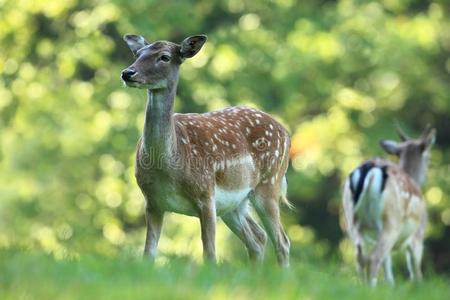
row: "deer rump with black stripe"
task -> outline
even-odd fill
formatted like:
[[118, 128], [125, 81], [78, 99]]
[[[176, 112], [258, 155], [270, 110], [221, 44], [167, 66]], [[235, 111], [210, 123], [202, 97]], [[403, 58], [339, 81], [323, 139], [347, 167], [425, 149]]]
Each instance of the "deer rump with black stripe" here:
[[394, 280], [391, 261], [391, 250], [397, 248], [405, 252], [410, 278], [422, 279], [421, 264], [423, 249], [423, 244], [427, 219], [426, 204], [420, 187], [425, 181], [431, 147], [435, 140], [435, 129], [426, 129], [419, 139], [410, 139], [398, 128], [401, 142], [386, 140], [380, 141], [380, 145], [387, 153], [399, 156], [399, 163], [380, 158], [371, 159], [365, 162], [352, 171], [345, 182], [343, 197], [343, 215], [345, 223], [345, 229], [356, 248], [358, 268], [363, 277], [370, 280], [371, 285], [377, 285], [377, 273], [383, 264], [386, 281], [393, 284]]

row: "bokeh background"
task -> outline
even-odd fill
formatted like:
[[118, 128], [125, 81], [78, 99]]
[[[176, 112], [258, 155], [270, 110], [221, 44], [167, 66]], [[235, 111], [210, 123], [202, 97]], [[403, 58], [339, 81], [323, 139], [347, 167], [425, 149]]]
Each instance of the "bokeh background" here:
[[[389, 0], [375, 1], [353, 0], [325, 1], [264, 0], [136, 1], [70, 0], [60, 1], [26, 0], [0, 0], [0, 248], [26, 248], [49, 252], [58, 257], [88, 253], [115, 255], [125, 252], [140, 253], [144, 240], [144, 200], [134, 180], [134, 157], [135, 145], [141, 132], [146, 95], [144, 91], [124, 88], [119, 78], [120, 71], [131, 63], [133, 58], [121, 37], [126, 33], [140, 33], [150, 40], [165, 39], [179, 42], [189, 35], [205, 32], [209, 38], [203, 50], [182, 66], [176, 106], [177, 112], [202, 112], [240, 104], [257, 107], [276, 116], [292, 133], [291, 165], [289, 172], [289, 198], [296, 206], [295, 211], [283, 208], [283, 219], [292, 242], [292, 259], [337, 259], [350, 263], [353, 251], [339, 224], [341, 188], [345, 176], [364, 159], [376, 155], [384, 155], [378, 145], [381, 138], [395, 138], [394, 123], [396, 119], [410, 135], [418, 135], [428, 123], [437, 128], [437, 143], [433, 150], [428, 182], [424, 188], [430, 214], [425, 267], [428, 272], [449, 272], [450, 268], [450, 60], [449, 1]], [[198, 219], [171, 214], [166, 220], [158, 260], [163, 261], [174, 255], [191, 255], [197, 260], [202, 256]], [[221, 260], [245, 260], [245, 249], [223, 225], [219, 222], [217, 248]]]

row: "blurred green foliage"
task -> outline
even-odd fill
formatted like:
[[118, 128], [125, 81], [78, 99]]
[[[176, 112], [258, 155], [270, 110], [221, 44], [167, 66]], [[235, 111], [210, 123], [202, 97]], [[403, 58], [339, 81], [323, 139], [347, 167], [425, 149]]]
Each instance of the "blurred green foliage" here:
[[[380, 138], [394, 138], [393, 121], [397, 120], [412, 134], [417, 134], [429, 123], [438, 129], [437, 144], [433, 151], [428, 183], [424, 191], [429, 205], [430, 223], [427, 245], [427, 269], [450, 270], [450, 176], [450, 57], [449, 5], [447, 1], [392, 0], [372, 1], [357, 0], [323, 1], [268, 0], [132, 1], [75, 0], [55, 1], [31, 0], [0, 0], [0, 247], [21, 246], [46, 250], [58, 257], [87, 251], [113, 255], [119, 251], [141, 252], [144, 237], [143, 198], [134, 180], [134, 151], [143, 123], [145, 96], [143, 91], [123, 88], [119, 77], [120, 71], [132, 62], [132, 56], [121, 38], [124, 33], [140, 33], [149, 40], [164, 39], [178, 42], [190, 34], [205, 33], [209, 36], [205, 49], [182, 66], [176, 108], [180, 112], [201, 112], [231, 105], [244, 104], [256, 106], [274, 115], [288, 127], [293, 135], [292, 166], [289, 171], [289, 198], [298, 208], [294, 211], [285, 210], [283, 218], [292, 241], [293, 256], [314, 255], [321, 258], [334, 253], [350, 261], [352, 251], [339, 226], [341, 185], [347, 173], [364, 159], [374, 155], [383, 155], [377, 144]], [[172, 216], [166, 220], [164, 234], [160, 244], [161, 260], [172, 254], [191, 254], [200, 257], [201, 249], [198, 220], [183, 216]], [[220, 224], [218, 238], [218, 255], [225, 259], [243, 254], [243, 246]]]

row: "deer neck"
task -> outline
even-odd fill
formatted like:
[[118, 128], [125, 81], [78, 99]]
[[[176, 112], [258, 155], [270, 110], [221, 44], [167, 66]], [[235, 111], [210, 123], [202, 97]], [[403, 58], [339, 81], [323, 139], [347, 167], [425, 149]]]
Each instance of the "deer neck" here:
[[145, 152], [155, 156], [154, 158], [158, 161], [162, 158], [166, 158], [170, 157], [175, 147], [175, 130], [173, 116], [173, 107], [176, 90], [176, 81], [171, 87], [152, 90], [148, 89], [148, 94], [147, 101], [143, 134], [143, 145]]
[[428, 166], [428, 159], [427, 154], [423, 154], [423, 158], [415, 160], [411, 160], [405, 159], [400, 161], [400, 165], [403, 170], [419, 185], [417, 186], [421, 186], [425, 183], [426, 179], [426, 175]]

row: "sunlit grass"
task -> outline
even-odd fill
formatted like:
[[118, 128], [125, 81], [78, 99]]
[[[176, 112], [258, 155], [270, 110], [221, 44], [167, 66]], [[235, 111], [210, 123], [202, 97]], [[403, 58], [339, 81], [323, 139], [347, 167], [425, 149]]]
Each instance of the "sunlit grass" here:
[[400, 282], [393, 288], [381, 284], [376, 290], [360, 284], [351, 270], [336, 263], [313, 262], [293, 260], [290, 270], [283, 270], [270, 263], [259, 266], [241, 263], [225, 262], [216, 266], [199, 264], [186, 257], [174, 257], [164, 264], [152, 264], [139, 258], [127, 256], [108, 258], [99, 256], [83, 255], [77, 259], [56, 260], [50, 256], [20, 251], [2, 250], [0, 254], [0, 299], [7, 299], [179, 299], [336, 299], [446, 299], [450, 293], [450, 286], [447, 278], [433, 277], [420, 284], [413, 284], [406, 282]]

